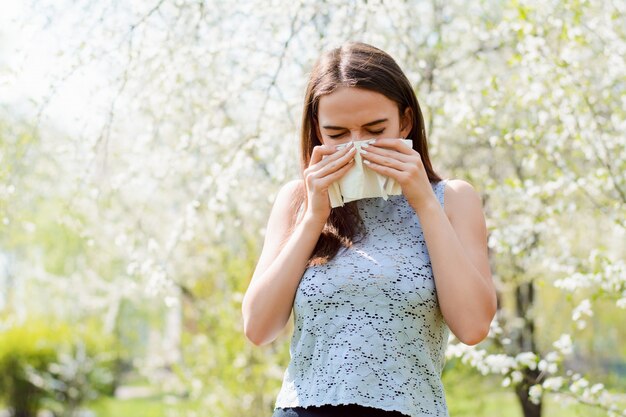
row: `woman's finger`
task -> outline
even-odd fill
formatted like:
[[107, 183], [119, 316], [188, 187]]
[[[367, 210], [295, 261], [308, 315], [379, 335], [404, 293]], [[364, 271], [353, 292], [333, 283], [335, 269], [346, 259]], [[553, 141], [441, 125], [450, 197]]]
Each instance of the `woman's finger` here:
[[378, 155], [382, 157], [390, 158], [398, 160], [402, 162], [407, 162], [414, 161], [415, 157], [415, 152], [411, 149], [403, 145], [409, 153], [403, 153], [399, 152], [394, 149], [388, 149], [381, 147], [369, 145], [371, 146], [362, 147], [360, 152], [365, 158], [369, 155]]
[[318, 155], [322, 157], [320, 161], [316, 155], [316, 159], [318, 162], [313, 163], [313, 159], [305, 171], [305, 175], [312, 172], [317, 172], [323, 167], [333, 163], [341, 158], [347, 154], [349, 154], [352, 147], [350, 147], [338, 150], [329, 147], [328, 149], [331, 149], [331, 152], [327, 154], [328, 150], [324, 150], [320, 149]]
[[366, 151], [365, 153], [361, 152], [361, 156], [365, 164], [369, 163], [375, 163], [381, 166], [385, 166], [393, 168], [400, 171], [404, 170], [408, 167], [416, 164], [416, 161], [414, 157], [409, 157], [403, 156], [401, 160], [397, 159], [398, 153], [392, 153], [384, 155], [375, 152], [370, 152]]
[[364, 164], [376, 172], [385, 176], [392, 178], [400, 183], [405, 182], [403, 177], [407, 176], [411, 176], [403, 169], [399, 169], [395, 167], [387, 166], [372, 162], [369, 161], [365, 162], [364, 160]]
[[322, 178], [343, 167], [354, 159], [354, 155], [356, 154], [356, 149], [353, 145], [349, 150], [345, 151], [344, 154], [333, 160], [329, 157], [324, 160], [328, 160], [326, 164], [318, 164], [317, 170], [313, 171], [318, 178]]
[[350, 168], [354, 166], [354, 159], [350, 159], [345, 165], [333, 172], [325, 176], [320, 179], [320, 186], [324, 188], [330, 187], [332, 183], [338, 180], [342, 177], [348, 172]]
[[319, 145], [314, 147], [309, 164], [309, 167], [313, 165], [317, 164], [335, 155], [338, 158], [344, 153], [349, 150], [349, 146], [345, 148], [339, 150], [333, 147], [326, 145]]
[[411, 155], [415, 152], [411, 146], [409, 146], [400, 139], [394, 138], [377, 138], [371, 145], [375, 146], [375, 147], [391, 149], [395, 150], [403, 154], [407, 155]]

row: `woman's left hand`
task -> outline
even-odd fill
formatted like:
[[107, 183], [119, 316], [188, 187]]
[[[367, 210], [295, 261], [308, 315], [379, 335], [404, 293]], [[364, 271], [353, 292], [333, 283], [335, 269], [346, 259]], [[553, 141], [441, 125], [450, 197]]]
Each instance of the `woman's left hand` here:
[[376, 172], [395, 179], [402, 189], [404, 196], [417, 213], [432, 203], [439, 203], [434, 193], [422, 161], [421, 155], [413, 149], [407, 146], [398, 139], [378, 138], [360, 151], [364, 164]]

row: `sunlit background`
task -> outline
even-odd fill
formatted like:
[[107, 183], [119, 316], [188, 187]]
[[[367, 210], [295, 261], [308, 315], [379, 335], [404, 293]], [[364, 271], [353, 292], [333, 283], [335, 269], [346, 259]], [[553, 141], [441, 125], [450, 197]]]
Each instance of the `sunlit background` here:
[[298, 137], [306, 78], [319, 53], [351, 39], [368, 42], [392, 54], [413, 84], [425, 117], [432, 162], [441, 177], [466, 179], [482, 194], [487, 220], [491, 264], [499, 295], [499, 310], [488, 338], [471, 348], [451, 337], [443, 377], [451, 417], [626, 416], [626, 1], [483, 1], [262, 0], [12, 1], [0, 1], [0, 416], [270, 416], [288, 360], [292, 320], [277, 341], [259, 348], [244, 337], [240, 303], [260, 252], [269, 211], [280, 185], [299, 176]]

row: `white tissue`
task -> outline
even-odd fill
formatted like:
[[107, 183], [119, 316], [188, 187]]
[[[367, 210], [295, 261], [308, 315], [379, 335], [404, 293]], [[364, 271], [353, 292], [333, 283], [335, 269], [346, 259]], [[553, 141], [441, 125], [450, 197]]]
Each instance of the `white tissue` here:
[[[381, 197], [387, 200], [389, 195], [398, 195], [402, 193], [401, 187], [393, 178], [385, 176], [376, 172], [363, 163], [363, 160], [359, 151], [364, 143], [371, 143], [376, 139], [367, 139], [369, 140], [353, 141], [357, 151], [354, 157], [354, 166], [340, 179], [331, 184], [328, 190], [331, 207], [343, 206], [345, 203], [365, 198]], [[412, 147], [412, 139], [400, 139], [407, 147]], [[340, 145], [336, 147], [340, 149], [348, 145], [348, 143]]]

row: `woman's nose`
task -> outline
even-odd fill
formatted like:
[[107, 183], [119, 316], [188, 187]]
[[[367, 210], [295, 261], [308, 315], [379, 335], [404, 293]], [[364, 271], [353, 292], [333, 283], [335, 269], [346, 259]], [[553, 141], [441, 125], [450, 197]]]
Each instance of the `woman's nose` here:
[[354, 141], [358, 141], [363, 139], [361, 134], [359, 133], [361, 132], [353, 132], [352, 131], [350, 140], [354, 142]]

